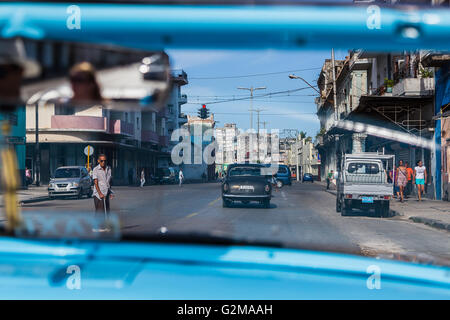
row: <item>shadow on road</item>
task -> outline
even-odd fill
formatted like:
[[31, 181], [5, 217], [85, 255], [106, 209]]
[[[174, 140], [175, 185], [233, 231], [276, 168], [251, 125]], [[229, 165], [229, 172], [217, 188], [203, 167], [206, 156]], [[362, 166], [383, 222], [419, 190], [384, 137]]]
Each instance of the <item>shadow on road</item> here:
[[[353, 210], [345, 215], [345, 216], [354, 217], [364, 217], [375, 218], [379, 219], [380, 218], [379, 214], [377, 214], [375, 210], [369, 210], [355, 209], [351, 209]], [[387, 218], [389, 218], [395, 216], [394, 212], [391, 209]]]
[[[256, 203], [250, 203], [246, 204], [239, 202], [234, 202], [229, 205], [229, 208], [238, 208], [255, 209], [259, 209], [263, 208], [264, 210], [264, 206], [262, 204]], [[277, 208], [277, 205], [273, 203], [271, 203], [269, 208], [266, 209], [272, 209]]]

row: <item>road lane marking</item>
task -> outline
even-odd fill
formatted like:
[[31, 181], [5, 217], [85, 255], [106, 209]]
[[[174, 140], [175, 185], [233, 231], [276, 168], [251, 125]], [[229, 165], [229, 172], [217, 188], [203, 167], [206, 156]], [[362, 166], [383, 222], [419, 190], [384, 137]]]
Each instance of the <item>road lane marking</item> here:
[[186, 218], [190, 218], [194, 216], [199, 214], [199, 212], [196, 212], [192, 213], [186, 216]]
[[211, 206], [214, 205], [217, 201], [221, 199], [221, 196], [218, 197], [218, 198], [212, 201], [207, 205]]

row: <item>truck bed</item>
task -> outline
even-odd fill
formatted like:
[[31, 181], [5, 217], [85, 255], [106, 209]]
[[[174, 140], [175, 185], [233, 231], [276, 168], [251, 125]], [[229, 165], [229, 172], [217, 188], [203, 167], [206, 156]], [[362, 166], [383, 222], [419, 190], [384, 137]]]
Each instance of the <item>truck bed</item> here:
[[393, 193], [393, 185], [388, 183], [380, 184], [376, 184], [366, 183], [368, 184], [360, 183], [354, 183], [346, 182], [343, 187], [343, 194], [364, 195], [379, 195], [377, 196], [392, 195]]

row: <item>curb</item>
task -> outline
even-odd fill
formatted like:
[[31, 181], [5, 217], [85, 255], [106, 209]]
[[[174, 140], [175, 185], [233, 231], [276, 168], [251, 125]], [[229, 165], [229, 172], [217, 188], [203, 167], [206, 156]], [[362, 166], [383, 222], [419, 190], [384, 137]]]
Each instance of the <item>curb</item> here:
[[449, 223], [445, 223], [439, 220], [415, 216], [411, 216], [413, 217], [409, 217], [409, 221], [410, 220], [417, 223], [422, 223], [434, 228], [442, 230], [450, 231], [450, 225]]
[[37, 197], [29, 199], [18, 201], [19, 205], [22, 206], [24, 204], [40, 202], [49, 200], [51, 199], [47, 196], [43, 196], [41, 197]]

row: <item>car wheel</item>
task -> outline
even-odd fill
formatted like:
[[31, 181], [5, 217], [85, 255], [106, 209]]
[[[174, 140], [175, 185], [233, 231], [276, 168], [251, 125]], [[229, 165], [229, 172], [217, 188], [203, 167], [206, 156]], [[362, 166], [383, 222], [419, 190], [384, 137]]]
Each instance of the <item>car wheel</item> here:
[[340, 199], [338, 198], [340, 197], [336, 197], [336, 212], [341, 212], [342, 208]]
[[341, 209], [341, 216], [350, 216], [352, 212], [352, 208], [351, 205], [346, 205], [344, 200], [343, 202], [342, 200]]
[[385, 217], [383, 218], [389, 217], [389, 203], [387, 200], [385, 204], [385, 202], [380, 202], [380, 203], [376, 205], [375, 209], [376, 211], [376, 215], [379, 217]]
[[87, 194], [87, 198], [92, 198], [93, 194], [93, 189], [91, 188], [89, 188], [89, 192]]
[[84, 190], [80, 189], [76, 197], [78, 198], [76, 199], [81, 199], [83, 195], [83, 191]]
[[385, 201], [384, 206], [383, 204], [383, 208], [382, 217], [386, 218], [389, 217], [390, 209], [390, 205], [389, 201]]
[[223, 206], [224, 208], [228, 208], [230, 205], [230, 201], [225, 199], [223, 199]]
[[264, 200], [263, 203], [264, 208], [270, 208], [270, 200]]

